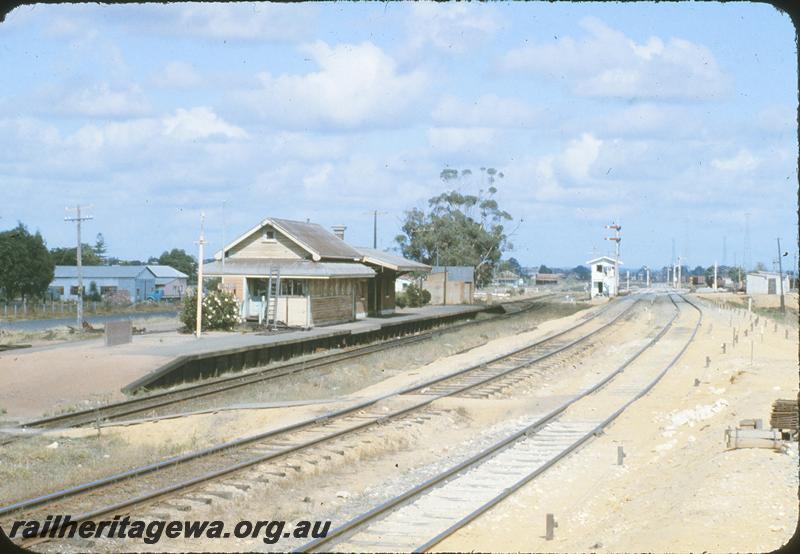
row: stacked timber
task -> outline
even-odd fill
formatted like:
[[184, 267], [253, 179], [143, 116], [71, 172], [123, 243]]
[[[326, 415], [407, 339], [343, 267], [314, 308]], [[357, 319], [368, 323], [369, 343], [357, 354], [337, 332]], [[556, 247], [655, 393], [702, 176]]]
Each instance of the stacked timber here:
[[773, 404], [770, 422], [771, 427], [775, 429], [790, 429], [796, 431], [798, 430], [798, 400], [777, 399]]

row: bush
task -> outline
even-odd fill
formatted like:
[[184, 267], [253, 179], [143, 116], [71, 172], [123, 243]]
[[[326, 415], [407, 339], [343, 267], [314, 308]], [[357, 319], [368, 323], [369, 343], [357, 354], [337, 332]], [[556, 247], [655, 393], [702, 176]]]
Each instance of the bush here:
[[429, 291], [423, 289], [412, 283], [401, 293], [397, 293], [395, 304], [401, 308], [407, 307], [420, 307], [429, 303], [431, 299], [431, 295]]
[[[235, 296], [232, 292], [221, 290], [213, 290], [204, 295], [201, 326], [202, 330], [232, 330], [239, 321], [239, 306]], [[197, 296], [196, 292], [185, 296], [183, 307], [180, 319], [188, 329], [194, 329], [196, 325], [196, 314]]]

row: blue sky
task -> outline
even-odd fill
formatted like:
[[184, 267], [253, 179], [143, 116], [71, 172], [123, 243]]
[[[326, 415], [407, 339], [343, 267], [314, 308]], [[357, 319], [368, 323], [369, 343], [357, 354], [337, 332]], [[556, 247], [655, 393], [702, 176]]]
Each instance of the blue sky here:
[[[102, 231], [112, 256], [145, 259], [173, 246], [194, 252], [200, 212], [206, 212], [208, 248], [215, 251], [223, 241], [222, 202], [228, 240], [269, 216], [347, 225], [348, 242], [372, 244], [371, 210], [380, 209], [379, 246], [392, 247], [405, 210], [421, 206], [446, 187], [438, 178], [442, 168], [496, 167], [506, 175], [498, 184], [498, 202], [515, 217], [514, 255], [525, 265], [572, 266], [609, 249], [604, 225], [615, 219], [623, 225], [623, 261], [660, 267], [669, 262], [673, 237], [677, 252], [693, 266], [723, 262], [723, 239], [729, 264], [743, 255], [745, 213], [749, 213], [751, 265], [760, 260], [771, 268], [779, 236], [791, 251], [797, 240], [797, 60], [792, 22], [769, 5], [746, 3], [355, 3], [303, 4], [41, 5], [16, 8], [0, 26], [0, 192], [0, 229], [21, 221], [43, 233], [50, 247], [72, 245], [75, 230], [63, 221], [65, 205], [90, 204], [94, 219], [84, 227], [89, 242]], [[474, 194], [482, 185], [478, 177], [460, 186]]]

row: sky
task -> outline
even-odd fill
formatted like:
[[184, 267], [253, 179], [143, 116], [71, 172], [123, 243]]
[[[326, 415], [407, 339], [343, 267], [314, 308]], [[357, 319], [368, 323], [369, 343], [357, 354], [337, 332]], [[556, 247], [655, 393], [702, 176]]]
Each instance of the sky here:
[[622, 261], [631, 267], [669, 265], [673, 249], [689, 266], [741, 262], [746, 250], [745, 228], [749, 229], [749, 263], [773, 264], [778, 236], [791, 258], [797, 248], [797, 55], [791, 18], [768, 5], [742, 2], [714, 3], [506, 2], [453, 4], [340, 2], [301, 4], [38, 5], [17, 7], [0, 26], [0, 230], [22, 223], [42, 233], [50, 248], [75, 245], [75, 226], [64, 221], [66, 206], [87, 205], [93, 219], [84, 223], [85, 243], [103, 232], [109, 256], [141, 260], [175, 247], [195, 252], [203, 212], [208, 253], [269, 217], [347, 225], [346, 240], [355, 246], [372, 244], [372, 211], [378, 210], [378, 247], [393, 248], [406, 210], [427, 207], [427, 199], [449, 188], [439, 177], [443, 168], [473, 171], [458, 187], [472, 195], [487, 189], [480, 167], [502, 170], [496, 200], [515, 220], [508, 225], [514, 250], [508, 253], [526, 266], [574, 266], [612, 249], [607, 223], [622, 224]]

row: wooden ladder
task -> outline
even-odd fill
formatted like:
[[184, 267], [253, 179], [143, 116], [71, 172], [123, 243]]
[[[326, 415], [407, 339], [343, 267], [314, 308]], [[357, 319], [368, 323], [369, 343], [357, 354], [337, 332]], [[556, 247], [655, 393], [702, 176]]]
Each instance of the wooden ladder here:
[[271, 266], [270, 269], [265, 310], [265, 324], [269, 329], [271, 321], [271, 330], [277, 330], [277, 311], [278, 297], [280, 293], [280, 270], [278, 266]]

